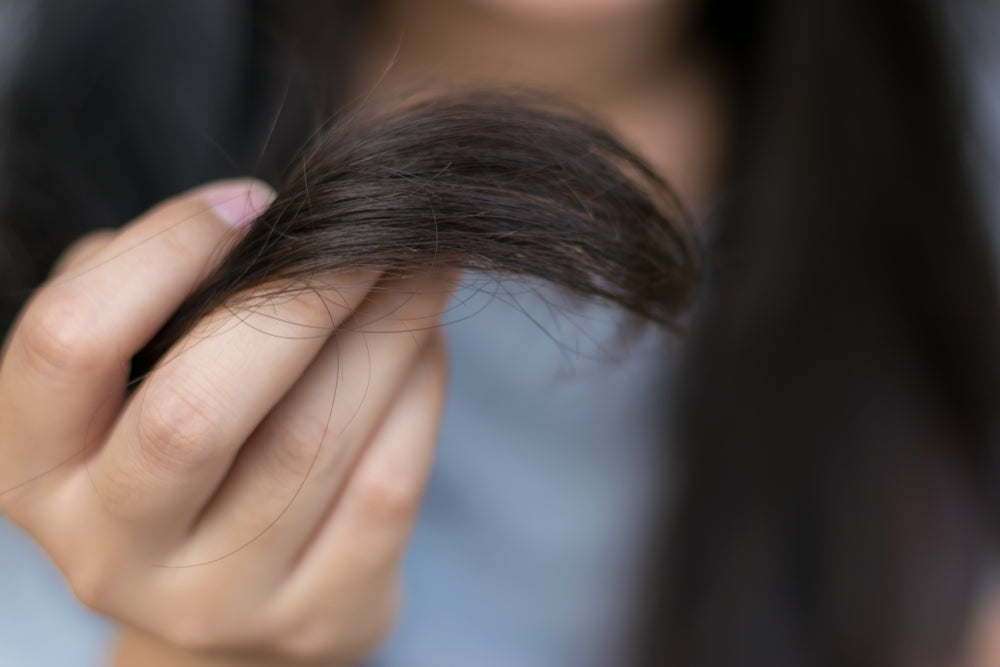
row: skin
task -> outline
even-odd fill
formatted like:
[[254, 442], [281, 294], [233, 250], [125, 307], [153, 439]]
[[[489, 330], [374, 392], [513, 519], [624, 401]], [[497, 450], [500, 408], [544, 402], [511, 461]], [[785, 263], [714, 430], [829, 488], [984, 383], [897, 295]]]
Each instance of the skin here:
[[662, 8], [666, 3], [656, 0], [471, 0], [472, 3], [502, 15], [510, 16], [524, 22], [533, 22], [537, 24], [553, 23], [558, 25], [596, 23], [619, 20], [623, 17], [638, 16]]
[[181, 664], [289, 664], [293, 662], [350, 662], [368, 652], [390, 626], [397, 606], [396, 574], [431, 463], [445, 390], [446, 364], [439, 323], [452, 282], [435, 276], [383, 281], [376, 275], [331, 275], [322, 287], [254, 311], [213, 315], [129, 396], [126, 360], [158, 329], [235, 233], [208, 208], [213, 197], [246, 197], [247, 183], [230, 183], [178, 196], [116, 233], [87, 237], [68, 252], [51, 280], [36, 293], [6, 343], [0, 374], [0, 423], [5, 437], [0, 470], [1, 510], [33, 535], [64, 573], [81, 602], [130, 626], [117, 664], [150, 664], [150, 652]]
[[[449, 276], [419, 276], [387, 282], [375, 274], [326, 276], [314, 289], [256, 309], [213, 314], [135, 388], [129, 388], [126, 361], [153, 335], [233, 240], [247, 212], [233, 202], [265, 205], [270, 194], [262, 184], [228, 183], [210, 185], [164, 203], [118, 232], [90, 235], [71, 248], [29, 304], [6, 341], [0, 364], [0, 507], [47, 551], [84, 604], [122, 623], [115, 665], [211, 667], [236, 665], [353, 664], [368, 654], [388, 634], [398, 607], [398, 569], [431, 467], [445, 392], [446, 357], [440, 324], [454, 279]], [[410, 82], [429, 69], [451, 81], [525, 84], [554, 89], [603, 117], [669, 179], [694, 209], [707, 200], [719, 135], [717, 94], [697, 59], [661, 57], [677, 22], [669, 19], [679, 3], [659, 0], [590, 0], [584, 22], [571, 3], [538, 0], [534, 8], [545, 13], [544, 26], [525, 18], [529, 0], [424, 0], [420, 3], [384, 3], [385, 15], [372, 34], [368, 69], [359, 71], [359, 88]], [[393, 49], [398, 19], [408, 25], [408, 38], [387, 76], [379, 65]]]
[[385, 0], [368, 36], [356, 87], [359, 97], [377, 96], [380, 91], [454, 84], [526, 86], [552, 92], [582, 108], [612, 129], [623, 143], [645, 159], [663, 175], [690, 209], [699, 214], [709, 210], [727, 141], [724, 94], [709, 59], [684, 38], [693, 1], [680, 0]]

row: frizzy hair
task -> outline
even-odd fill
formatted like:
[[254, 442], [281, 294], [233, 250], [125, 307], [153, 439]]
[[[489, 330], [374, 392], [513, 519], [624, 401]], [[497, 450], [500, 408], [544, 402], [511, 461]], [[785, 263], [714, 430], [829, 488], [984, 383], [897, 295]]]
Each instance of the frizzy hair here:
[[[239, 307], [241, 298], [267, 285], [308, 287], [311, 277], [360, 265], [401, 273], [451, 266], [535, 275], [581, 294], [608, 299], [658, 323], [675, 324], [699, 288], [677, 399], [662, 398], [679, 416], [674, 471], [680, 486], [660, 526], [664, 543], [650, 558], [647, 619], [637, 642], [636, 663], [688, 667], [935, 667], [949, 663], [960, 643], [998, 537], [996, 414], [1000, 399], [1000, 303], [992, 259], [962, 149], [963, 106], [944, 32], [943, 0], [704, 0], [698, 11], [699, 40], [713, 51], [725, 79], [734, 127], [724, 204], [712, 215], [703, 267], [688, 222], [667, 187], [604, 133], [536, 98], [501, 92], [451, 92], [370, 117], [355, 115], [323, 134], [302, 160], [278, 151], [275, 162], [294, 165], [278, 198], [223, 264], [134, 363], [142, 374], [203, 314], [217, 307]], [[26, 110], [22, 123], [38, 131], [20, 154], [41, 174], [55, 162], [78, 180], [95, 157], [82, 149], [57, 160], [66, 143]], [[15, 214], [32, 208], [18, 190], [3, 225], [42, 219]], [[109, 163], [110, 188], [133, 178], [132, 164]], [[278, 129], [300, 139], [308, 130], [293, 113]], [[165, 176], [147, 194], [148, 204], [174, 181]], [[218, 166], [200, 179], [227, 174]], [[308, 2], [299, 19], [319, 6]], [[243, 143], [256, 150], [248, 130]]]

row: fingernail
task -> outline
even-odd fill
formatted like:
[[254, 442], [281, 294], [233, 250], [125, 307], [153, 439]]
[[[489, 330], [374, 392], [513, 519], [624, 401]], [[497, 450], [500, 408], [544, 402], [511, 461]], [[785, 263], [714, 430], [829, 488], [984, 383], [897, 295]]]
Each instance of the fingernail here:
[[231, 227], [242, 231], [248, 228], [257, 217], [268, 207], [275, 197], [275, 191], [262, 181], [250, 180], [237, 183], [233, 183], [217, 186], [205, 193], [204, 197], [215, 215]]

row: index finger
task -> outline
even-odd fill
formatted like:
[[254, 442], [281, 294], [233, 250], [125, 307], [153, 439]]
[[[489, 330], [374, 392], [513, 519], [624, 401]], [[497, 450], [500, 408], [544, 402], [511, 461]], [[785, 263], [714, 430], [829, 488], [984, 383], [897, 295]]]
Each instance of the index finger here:
[[12, 445], [0, 451], [0, 491], [23, 476], [37, 473], [41, 461], [53, 465], [83, 447], [84, 434], [105, 431], [122, 405], [130, 359], [171, 315], [238, 235], [236, 230], [274, 197], [269, 187], [260, 182], [243, 180], [217, 183], [171, 199], [129, 225], [101, 249], [39, 290], [23, 313], [7, 343], [0, 371], [0, 420]]

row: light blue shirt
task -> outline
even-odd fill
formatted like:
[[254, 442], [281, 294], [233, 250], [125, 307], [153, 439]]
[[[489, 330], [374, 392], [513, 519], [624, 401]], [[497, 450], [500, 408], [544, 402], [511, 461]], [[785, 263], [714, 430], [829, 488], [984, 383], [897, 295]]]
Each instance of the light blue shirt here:
[[406, 564], [406, 606], [397, 631], [375, 664], [381, 667], [404, 665], [415, 667], [593, 667], [622, 664], [633, 613], [653, 497], [662, 480], [667, 398], [665, 384], [667, 352], [665, 335], [651, 329], [631, 340], [624, 340], [619, 311], [571, 303], [550, 289], [537, 296], [520, 285], [516, 298], [462, 292], [451, 319], [477, 315], [451, 325], [452, 381], [438, 460]]

